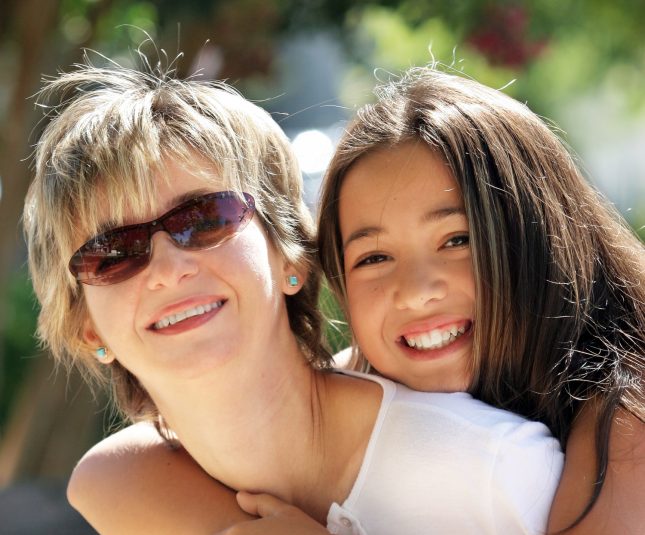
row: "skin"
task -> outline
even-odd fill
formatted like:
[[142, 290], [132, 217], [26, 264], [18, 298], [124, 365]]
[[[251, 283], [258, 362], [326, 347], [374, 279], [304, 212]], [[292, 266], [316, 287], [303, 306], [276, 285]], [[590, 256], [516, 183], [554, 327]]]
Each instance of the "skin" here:
[[143, 533], [201, 535], [223, 534], [230, 535], [278, 535], [288, 533], [303, 535], [328, 535], [324, 526], [298, 508], [269, 494], [236, 493], [209, 476], [183, 448], [170, 449], [150, 424], [141, 423], [129, 427], [109, 437], [90, 450], [79, 463], [72, 475], [67, 491], [68, 500], [100, 534], [137, 535]]
[[[597, 502], [587, 516], [575, 527], [567, 531], [567, 535], [602, 535], [613, 533], [636, 535], [641, 533], [645, 524], [645, 513], [642, 506], [645, 501], [645, 424], [627, 411], [619, 409], [613, 421], [610, 434], [609, 461], [606, 479]], [[583, 410], [574, 423], [570, 437], [567, 443], [564, 470], [552, 507], [548, 524], [549, 532], [554, 533], [567, 527], [576, 519], [585, 506], [592, 493], [596, 463], [595, 452], [593, 446], [595, 438], [595, 407], [590, 402]]]
[[[255, 216], [245, 229], [220, 246], [206, 250], [188, 251], [176, 247], [166, 232], [156, 232], [152, 238], [152, 260], [144, 271], [122, 282], [108, 286], [81, 285], [90, 314], [86, 326], [85, 337], [89, 342], [105, 341], [112, 359], [116, 358], [142, 381], [153, 398], [165, 408], [164, 415], [174, 423], [166, 392], [176, 390], [176, 380], [193, 381], [222, 367], [235, 366], [242, 346], [249, 358], [261, 359], [266, 342], [275, 334], [285, 331], [282, 294], [283, 287], [282, 274], [289, 270], [274, 248], [268, 246], [266, 234]], [[185, 194], [204, 193], [206, 189], [203, 181], [173, 162], [168, 162], [167, 171], [172, 178], [167, 182], [160, 180], [158, 186], [159, 213], [164, 213], [176, 205]], [[151, 328], [152, 324], [168, 314], [195, 306], [224, 301], [220, 309], [182, 323], [183, 331], [178, 333], [176, 327], [159, 330]], [[245, 325], [256, 325], [255, 334], [249, 340], [245, 336]], [[194, 328], [186, 329], [197, 322], [203, 322]], [[149, 214], [151, 219], [160, 214]], [[107, 212], [102, 218], [109, 220]]]
[[[254, 518], [238, 508], [233, 491], [213, 479], [201, 469], [184, 449], [173, 450], [168, 447], [150, 424], [137, 424], [109, 437], [97, 445], [88, 452], [74, 472], [67, 489], [68, 501], [101, 533], [132, 535], [147, 533], [170, 535], [177, 534], [176, 518], [184, 516], [184, 511], [193, 513], [182, 519], [182, 534], [205, 534]], [[145, 448], [146, 455], [135, 455], [141, 448]], [[132, 507], [132, 496], [136, 496], [137, 507]], [[137, 444], [137, 450], [130, 448], [131, 444]], [[165, 488], [166, 492], [158, 493], [159, 488]], [[97, 480], [101, 482], [100, 489], [96, 485]]]
[[[353, 332], [359, 345], [373, 367], [387, 377], [422, 391], [445, 392], [465, 391], [470, 381], [469, 367], [473, 348], [472, 329], [475, 304], [475, 283], [468, 239], [468, 225], [461, 193], [447, 165], [423, 143], [407, 142], [397, 147], [370, 153], [354, 164], [347, 173], [340, 191], [339, 216], [343, 243], [348, 304]], [[445, 341], [436, 349], [410, 348], [406, 340], [433, 342], [430, 333], [448, 336], [451, 329], [464, 328], [465, 333]]]
[[[458, 295], [456, 308], [448, 313], [471, 318], [475, 293], [467, 282], [473, 278], [469, 255], [461, 239], [448, 244], [453, 236], [463, 236], [468, 230], [457, 214], [443, 220], [421, 221], [420, 216], [441, 201], [459, 207], [459, 195], [440, 161], [425, 148], [409, 144], [387, 154], [377, 152], [360, 160], [351, 170], [341, 192], [341, 230], [344, 242], [358, 229], [377, 226], [381, 229], [364, 249], [355, 252], [351, 243], [346, 249], [348, 265], [352, 268], [366, 256], [383, 255], [357, 268], [355, 275], [348, 269], [348, 291], [356, 311], [369, 302], [378, 321], [359, 328], [365, 344], [373, 340], [383, 342], [383, 333], [388, 334], [391, 317], [373, 301], [367, 301], [371, 289], [389, 302], [394, 315], [419, 314], [424, 322], [428, 306], [434, 310], [442, 305], [442, 295]], [[172, 451], [161, 443], [149, 426], [145, 431], [150, 444], [144, 457], [138, 453], [144, 439], [126, 430], [111, 437], [112, 443], [92, 449], [75, 470], [68, 492], [71, 503], [103, 533], [138, 533], [149, 517], [145, 503], [132, 508], [132, 496], [162, 495], [164, 503], [152, 498], [150, 506], [163, 527], [154, 532], [223, 533], [230, 535], [287, 533], [312, 534], [327, 533], [320, 524], [284, 499], [265, 494], [239, 493], [234, 503], [234, 493], [208, 476], [183, 450]], [[609, 472], [597, 504], [583, 521], [567, 534], [639, 533], [645, 520], [640, 506], [645, 497], [645, 426], [629, 413], [619, 410], [611, 430]], [[568, 442], [564, 471], [549, 520], [549, 533], [564, 529], [578, 516], [591, 493], [595, 464], [593, 445], [595, 415], [589, 404], [575, 422]], [[409, 363], [397, 364], [395, 353], [378, 353], [382, 367], [387, 366], [389, 357], [397, 365], [390, 372], [406, 383], [407, 376], [431, 382], [434, 370], [440, 379], [435, 388], [460, 389], [468, 360], [468, 351], [447, 351], [442, 359]], [[424, 187], [437, 186], [430, 195], [414, 195], [404, 187], [393, 196], [380, 188], [380, 171], [388, 167], [410, 181], [423, 180], [415, 165], [423, 161], [435, 179]], [[359, 185], [369, 179], [370, 187], [366, 188], [375, 204], [356, 211], [373, 218], [356, 222], [347, 209], [353, 182]], [[415, 223], [424, 239], [426, 258], [401, 255], [407, 234], [401, 228], [414, 228]], [[398, 285], [411, 295], [414, 288], [424, 298], [395, 301]], [[425, 262], [435, 267], [425, 279], [415, 271]], [[407, 208], [401, 217], [391, 216], [391, 211], [399, 203]], [[406, 271], [400, 276], [390, 264], [406, 263]], [[123, 473], [136, 485], [134, 494], [129, 494], [130, 481], [121, 479]], [[107, 515], [103, 500], [109, 495], [111, 508]], [[387, 275], [386, 279], [374, 278], [374, 272]], [[352, 314], [355, 330], [359, 315]], [[387, 352], [396, 345], [384, 343]], [[101, 479], [100, 490], [94, 483]], [[258, 515], [260, 520], [248, 520]]]
[[[284, 295], [300, 290], [287, 284], [288, 276], [295, 273], [301, 282], [306, 277], [285, 261], [271, 243], [256, 216], [245, 229], [214, 249], [194, 251], [177, 248], [164, 231], [154, 234], [151, 262], [145, 269], [128, 280], [109, 286], [82, 286], [89, 313], [84, 330], [87, 343], [108, 348], [108, 358], [101, 360], [107, 365], [116, 359], [138, 377], [188, 452], [214, 478], [231, 488], [255, 492], [266, 492], [299, 507], [318, 523], [324, 522], [331, 503], [344, 501], [356, 479], [381, 401], [382, 387], [370, 381], [314, 371], [309, 367], [289, 326]], [[140, 490], [147, 494], [161, 491], [178, 512], [182, 500], [170, 500], [181, 486], [164, 475], [185, 468], [186, 452], [172, 452], [165, 445], [152, 442], [156, 463], [140, 465], [123, 453], [126, 443], [151, 444], [149, 435], [127, 434], [118, 435], [107, 449], [99, 447], [88, 454], [86, 467], [76, 471], [69, 488], [70, 500], [101, 533], [140, 533], [143, 517], [128, 520], [132, 499]], [[174, 162], [167, 162], [168, 181], [158, 180], [158, 209], [143, 220], [155, 219], [188, 195], [204, 192], [204, 181]], [[111, 499], [112, 510], [121, 513], [119, 529], [114, 528], [108, 516], [95, 508], [102, 500], [87, 509], [86, 484], [97, 477], [106, 484], [101, 493], [113, 483], [118, 487]], [[217, 302], [222, 306], [207, 314], [194, 317], [161, 331], [151, 327], [163, 317], [201, 304]], [[245, 519], [230, 497], [215, 493], [224, 509], [207, 531], [228, 528], [233, 520]], [[123, 467], [134, 485], [125, 487], [119, 477], [102, 477], [106, 472], [119, 473]], [[215, 484], [207, 478], [196, 487], [201, 492]], [[143, 482], [139, 471], [156, 471], [152, 478]], [[161, 478], [173, 487], [172, 492], [162, 492]], [[226, 188], [216, 182], [208, 186], [212, 192]], [[185, 532], [183, 518], [173, 530]], [[201, 533], [203, 522], [195, 522], [195, 533]], [[137, 510], [149, 514], [150, 509], [141, 509], [137, 496]]]

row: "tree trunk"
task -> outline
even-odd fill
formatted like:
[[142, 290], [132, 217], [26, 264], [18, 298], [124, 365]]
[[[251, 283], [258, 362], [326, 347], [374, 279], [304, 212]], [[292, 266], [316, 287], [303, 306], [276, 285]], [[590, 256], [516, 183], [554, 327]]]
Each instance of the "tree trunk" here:
[[[8, 103], [7, 112], [0, 131], [0, 176], [2, 188], [0, 215], [0, 374], [4, 368], [4, 345], [7, 310], [7, 286], [10, 275], [23, 260], [24, 252], [19, 225], [20, 217], [29, 181], [29, 169], [26, 160], [29, 154], [28, 136], [34, 121], [33, 105], [27, 98], [36, 91], [41, 65], [41, 60], [49, 35], [57, 20], [59, 1], [55, 0], [44, 2], [37, 0], [24, 0], [15, 5], [13, 14], [17, 55], [15, 80]], [[0, 375], [0, 392], [6, 378]]]
[[14, 403], [11, 418], [0, 446], [0, 488], [19, 480], [42, 478], [62, 480], [68, 477], [72, 468], [85, 451], [101, 437], [103, 428], [102, 407], [106, 406], [106, 397], [102, 395], [95, 399], [78, 372], [74, 371], [67, 378], [64, 372], [59, 374], [53, 368], [53, 361], [47, 354], [41, 354], [33, 363], [27, 379]]

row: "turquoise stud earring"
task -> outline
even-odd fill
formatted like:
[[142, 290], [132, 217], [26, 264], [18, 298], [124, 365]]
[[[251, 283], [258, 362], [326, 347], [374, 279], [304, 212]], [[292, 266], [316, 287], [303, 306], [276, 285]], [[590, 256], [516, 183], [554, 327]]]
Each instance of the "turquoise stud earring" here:
[[288, 277], [288, 285], [293, 288], [297, 286], [299, 281], [298, 282], [298, 277], [295, 275], [291, 275], [289, 276]]
[[106, 347], [98, 347], [95, 352], [98, 359], [102, 360], [103, 359], [107, 356], [107, 351]]

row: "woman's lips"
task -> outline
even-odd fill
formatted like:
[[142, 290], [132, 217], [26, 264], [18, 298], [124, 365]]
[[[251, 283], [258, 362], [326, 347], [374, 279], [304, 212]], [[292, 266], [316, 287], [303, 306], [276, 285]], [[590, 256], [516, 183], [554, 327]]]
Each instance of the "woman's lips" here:
[[165, 315], [157, 321], [150, 325], [149, 330], [157, 334], [169, 335], [181, 333], [198, 327], [207, 322], [218, 313], [226, 303], [224, 299], [189, 307], [174, 313]]

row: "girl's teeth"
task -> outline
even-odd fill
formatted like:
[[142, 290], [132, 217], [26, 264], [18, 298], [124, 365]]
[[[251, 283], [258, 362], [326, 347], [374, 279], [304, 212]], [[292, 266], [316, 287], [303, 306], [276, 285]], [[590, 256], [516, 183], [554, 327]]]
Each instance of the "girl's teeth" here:
[[453, 326], [443, 331], [433, 330], [427, 333], [421, 334], [414, 337], [403, 337], [408, 346], [414, 348], [421, 350], [428, 349], [438, 349], [451, 343], [466, 332], [466, 326], [457, 327]]
[[219, 301], [209, 304], [203, 305], [199, 305], [195, 307], [163, 318], [154, 324], [154, 329], [162, 329], [175, 324], [188, 318], [204, 314], [222, 306], [223, 302]]

